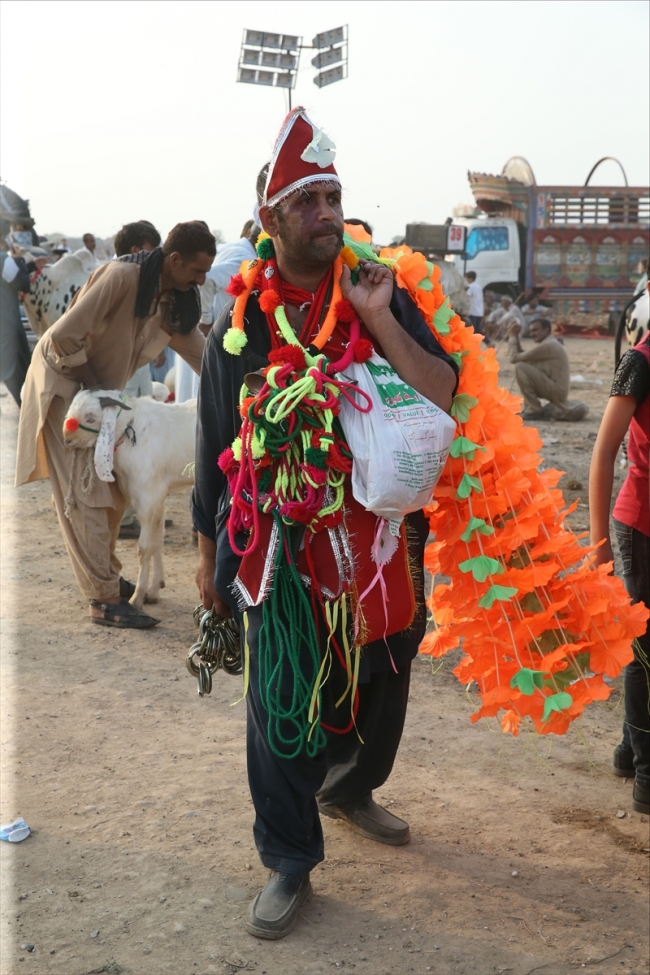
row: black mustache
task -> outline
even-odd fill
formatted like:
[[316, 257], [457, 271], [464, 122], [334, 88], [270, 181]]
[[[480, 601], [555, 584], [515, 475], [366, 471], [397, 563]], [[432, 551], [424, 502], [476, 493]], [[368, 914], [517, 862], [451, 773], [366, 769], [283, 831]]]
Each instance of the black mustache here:
[[332, 234], [338, 237], [342, 240], [343, 238], [343, 232], [340, 228], [335, 225], [330, 225], [330, 227], [326, 229], [322, 229], [319, 233], [313, 235], [316, 236], [324, 236]]

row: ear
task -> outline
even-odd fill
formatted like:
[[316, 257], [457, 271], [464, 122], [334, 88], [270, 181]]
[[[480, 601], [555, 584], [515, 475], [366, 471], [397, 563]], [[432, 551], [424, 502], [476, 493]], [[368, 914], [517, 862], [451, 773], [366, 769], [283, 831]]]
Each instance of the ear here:
[[265, 231], [272, 237], [278, 236], [279, 230], [277, 216], [275, 209], [266, 206], [262, 206], [259, 211], [260, 222], [263, 229]]
[[[113, 482], [115, 479], [112, 472], [116, 421], [117, 417], [115, 409], [103, 409], [99, 435], [96, 442], [94, 456], [94, 466], [99, 479], [106, 482]], [[109, 401], [110, 406], [119, 405], [113, 401]]]
[[111, 397], [101, 396], [99, 398], [99, 402], [102, 408], [113, 406], [117, 407], [130, 411], [132, 408], [128, 406], [124, 403]]

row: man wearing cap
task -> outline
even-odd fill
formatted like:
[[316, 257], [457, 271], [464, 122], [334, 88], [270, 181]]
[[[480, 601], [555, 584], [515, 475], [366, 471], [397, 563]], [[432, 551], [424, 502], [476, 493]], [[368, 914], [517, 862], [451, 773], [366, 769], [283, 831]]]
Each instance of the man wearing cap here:
[[[196, 580], [204, 607], [241, 619], [248, 686], [247, 756], [249, 781], [255, 812], [254, 836], [261, 859], [270, 872], [268, 883], [250, 904], [245, 927], [256, 937], [279, 939], [294, 928], [301, 904], [311, 896], [310, 872], [324, 857], [320, 813], [343, 821], [362, 835], [391, 846], [409, 841], [409, 825], [381, 808], [371, 797], [391, 772], [404, 725], [411, 664], [424, 633], [423, 554], [429, 527], [421, 510], [405, 517], [408, 528], [387, 568], [406, 574], [390, 585], [385, 618], [364, 602], [366, 645], [355, 647], [359, 619], [346, 615], [347, 595], [358, 593], [376, 573], [370, 554], [376, 517], [355, 502], [349, 489], [351, 464], [336, 424], [325, 430], [293, 409], [300, 383], [287, 387], [285, 426], [268, 432], [268, 439], [304, 423], [303, 503], [278, 507], [277, 493], [292, 481], [290, 450], [265, 471], [270, 448], [252, 444], [241, 423], [260, 407], [276, 366], [278, 376], [303, 368], [305, 377], [329, 363], [330, 391], [345, 378], [341, 362], [362, 361], [371, 345], [389, 362], [402, 382], [448, 411], [457, 381], [457, 367], [442, 349], [407, 292], [396, 285], [389, 267], [361, 260], [355, 284], [341, 258], [344, 225], [340, 181], [334, 166], [335, 145], [297, 108], [286, 117], [269, 164], [260, 171], [257, 187], [260, 221], [267, 235], [257, 246], [258, 257], [231, 282], [232, 301], [223, 311], [207, 339], [199, 392], [193, 520], [199, 532], [199, 563]], [[306, 517], [311, 485], [319, 485], [321, 450], [327, 450], [345, 476], [345, 502], [337, 514], [334, 504]], [[249, 488], [239, 488], [233, 470], [246, 477], [246, 456], [257, 469], [267, 498], [253, 512]], [[250, 512], [253, 528], [242, 530], [241, 512]], [[261, 391], [240, 401], [240, 387]], [[353, 679], [345, 670], [346, 653], [356, 669]], [[336, 702], [349, 701], [346, 715]]]

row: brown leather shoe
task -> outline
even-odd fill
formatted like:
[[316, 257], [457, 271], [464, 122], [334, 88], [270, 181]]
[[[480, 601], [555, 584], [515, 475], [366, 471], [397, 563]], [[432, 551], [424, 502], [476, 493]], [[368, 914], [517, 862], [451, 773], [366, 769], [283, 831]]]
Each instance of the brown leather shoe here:
[[331, 818], [341, 819], [348, 823], [355, 831], [368, 838], [388, 845], [397, 846], [407, 844], [410, 839], [410, 830], [407, 823], [392, 814], [378, 804], [371, 798], [359, 801], [347, 802], [338, 805], [319, 803], [319, 810], [322, 814]]

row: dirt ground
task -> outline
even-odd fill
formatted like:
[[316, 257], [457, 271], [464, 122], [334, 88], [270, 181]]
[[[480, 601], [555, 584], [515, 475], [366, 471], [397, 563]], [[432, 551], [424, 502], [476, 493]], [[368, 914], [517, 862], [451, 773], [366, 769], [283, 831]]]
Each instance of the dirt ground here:
[[[648, 821], [632, 810], [631, 783], [610, 774], [612, 750], [619, 740], [622, 715], [621, 682], [607, 704], [595, 706], [563, 738], [505, 737], [495, 721], [470, 725], [475, 704], [451, 672], [459, 655], [415, 661], [406, 728], [394, 773], [376, 798], [411, 823], [412, 843], [396, 850], [359, 837], [338, 821], [324, 821], [327, 860], [312, 875], [315, 894], [292, 935], [278, 943], [260, 942], [246, 934], [242, 920], [249, 901], [266, 880], [254, 848], [244, 749], [245, 711], [239, 679], [218, 673], [211, 697], [200, 699], [184, 660], [194, 635], [191, 611], [197, 602], [186, 496], [172, 498], [165, 550], [167, 584], [156, 612], [164, 622], [153, 631], [138, 633], [91, 626], [63, 550], [46, 482], [12, 488], [18, 410], [7, 395], [1, 404], [2, 510], [2, 823], [24, 815], [34, 834], [22, 844], [1, 844], [2, 888], [1, 973], [167, 975], [253, 971], [261, 975], [315, 975], [336, 969], [373, 973], [560, 975], [581, 970], [597, 975], [648, 971]], [[580, 425], [542, 424], [545, 464], [566, 469], [566, 497], [583, 499], [570, 521], [574, 530], [588, 527], [587, 478], [590, 454], [612, 376], [613, 342], [567, 339], [573, 372], [589, 381], [575, 384], [571, 395], [589, 401], [592, 414]], [[119, 543], [126, 578], [136, 578], [135, 542]], [[502, 381], [511, 388], [513, 371], [505, 364]]]

